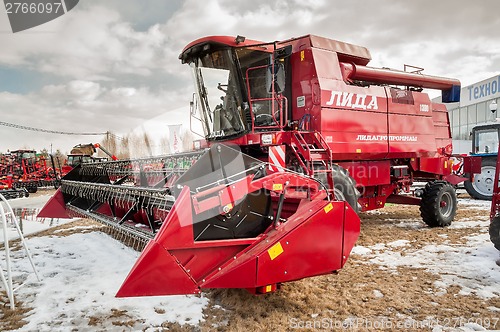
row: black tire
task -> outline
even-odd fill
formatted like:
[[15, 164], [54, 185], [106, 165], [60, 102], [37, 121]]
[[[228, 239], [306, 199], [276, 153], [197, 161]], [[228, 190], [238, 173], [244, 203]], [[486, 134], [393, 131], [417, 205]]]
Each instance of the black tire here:
[[27, 189], [28, 192], [31, 193], [36, 193], [38, 189], [38, 187], [36, 186], [28, 186]]
[[360, 206], [358, 202], [360, 195], [359, 191], [356, 188], [356, 183], [354, 179], [350, 176], [347, 170], [337, 165], [333, 165], [332, 169], [332, 173], [334, 186], [334, 195], [336, 200], [346, 201], [352, 208], [358, 214], [360, 210]]
[[426, 183], [420, 205], [421, 216], [424, 222], [430, 227], [442, 227], [449, 226], [456, 215], [457, 203], [456, 193], [454, 187], [449, 183], [445, 181], [434, 181]]
[[[332, 165], [332, 174], [334, 186], [334, 199], [338, 201], [346, 201], [353, 209], [358, 214], [360, 210], [360, 206], [358, 202], [358, 198], [360, 197], [360, 193], [356, 188], [356, 183], [354, 179], [350, 176], [347, 170], [343, 168], [338, 165]], [[323, 171], [327, 168], [322, 164], [315, 164], [313, 169], [321, 171], [314, 174], [314, 178], [323, 184], [324, 188], [329, 190], [329, 185], [327, 173]]]
[[474, 176], [474, 181], [472, 182], [468, 180], [464, 182], [464, 186], [468, 194], [472, 197], [476, 199], [483, 200], [492, 200], [494, 181], [496, 165], [496, 159], [488, 158], [482, 159], [481, 166], [481, 173]]
[[494, 246], [497, 250], [500, 250], [500, 216], [495, 216], [491, 222], [489, 227], [489, 231], [490, 239]]

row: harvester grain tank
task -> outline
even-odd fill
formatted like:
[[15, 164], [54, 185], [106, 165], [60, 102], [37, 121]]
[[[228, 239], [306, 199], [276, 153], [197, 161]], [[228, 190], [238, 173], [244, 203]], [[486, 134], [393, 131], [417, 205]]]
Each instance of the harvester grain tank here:
[[[74, 214], [92, 218], [134, 237], [136, 242], [148, 243], [119, 291], [117, 296], [140, 296], [196, 293], [205, 288], [245, 288], [258, 294], [274, 291], [284, 282], [337, 271], [343, 267], [359, 234], [360, 220], [356, 212], [382, 208], [387, 202], [419, 205], [423, 221], [432, 227], [449, 225], [456, 212], [456, 194], [451, 184], [462, 180], [452, 174], [450, 126], [445, 106], [431, 101], [422, 88], [442, 90], [444, 102], [457, 102], [461, 84], [457, 80], [401, 71], [366, 67], [371, 58], [367, 48], [316, 36], [309, 35], [284, 41], [267, 43], [236, 37], [217, 36], [201, 38], [187, 45], [179, 58], [192, 68], [196, 89], [191, 115], [200, 120], [209, 149], [167, 156], [79, 165], [63, 179], [61, 188], [41, 212], [41, 216], [64, 217]], [[410, 188], [415, 181], [427, 181], [427, 185], [414, 196]]]

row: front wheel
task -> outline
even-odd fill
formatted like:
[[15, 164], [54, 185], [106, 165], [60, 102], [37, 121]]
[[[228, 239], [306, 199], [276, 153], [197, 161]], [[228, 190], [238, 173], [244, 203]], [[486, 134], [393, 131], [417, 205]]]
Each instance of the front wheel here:
[[500, 250], [500, 216], [495, 216], [492, 220], [489, 227], [489, 231], [490, 239], [494, 246], [497, 250]]
[[457, 203], [456, 192], [452, 185], [445, 181], [434, 181], [426, 184], [420, 205], [421, 216], [424, 222], [430, 227], [442, 227], [449, 226], [456, 215]]
[[356, 213], [360, 213], [360, 207], [358, 201], [360, 194], [356, 188], [356, 184], [354, 179], [350, 176], [347, 170], [337, 165], [333, 165], [332, 172], [334, 187], [334, 192], [335, 200], [346, 201], [352, 208]]
[[476, 199], [483, 200], [492, 200], [493, 191], [494, 187], [494, 182], [496, 166], [496, 159], [483, 159], [481, 165], [481, 173], [475, 175], [472, 182], [468, 180], [464, 182], [464, 186], [468, 194], [472, 197]]

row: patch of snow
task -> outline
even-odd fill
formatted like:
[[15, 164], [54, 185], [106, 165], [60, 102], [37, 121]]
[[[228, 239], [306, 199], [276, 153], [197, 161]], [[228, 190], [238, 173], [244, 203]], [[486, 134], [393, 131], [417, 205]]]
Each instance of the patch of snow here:
[[[208, 305], [208, 299], [203, 296], [176, 296], [129, 298], [114, 298], [115, 294], [139, 255], [137, 252], [112, 239], [103, 233], [95, 232], [86, 234], [75, 234], [64, 237], [38, 237], [29, 239], [28, 244], [42, 281], [38, 282], [30, 267], [29, 262], [21, 251], [16, 251], [13, 262], [14, 280], [18, 283], [25, 280], [27, 285], [19, 289], [16, 294], [17, 299], [33, 309], [29, 314], [28, 323], [20, 330], [27, 331], [67, 331], [84, 326], [88, 326], [90, 320], [95, 317], [99, 322], [97, 329], [111, 330], [116, 329], [113, 321], [135, 321], [134, 330], [143, 330], [160, 327], [163, 322], [177, 322], [181, 324], [199, 324], [203, 319], [202, 309]], [[125, 311], [122, 317], [110, 318], [114, 310]]]
[[[60, 225], [73, 221], [74, 219], [42, 218], [37, 218], [36, 216], [39, 211], [52, 196], [50, 195], [43, 195], [35, 197], [26, 197], [9, 200], [8, 202], [12, 209], [15, 215], [22, 233], [24, 236], [36, 233]], [[19, 238], [19, 236], [12, 217], [8, 214], [7, 219], [7, 236], [10, 240]], [[0, 227], [0, 238], [2, 242], [4, 237], [3, 231], [3, 227]], [[1, 202], [5, 212], [7, 213], [8, 209], [5, 203]], [[1, 217], [0, 219], [0, 226], [1, 224]]]
[[408, 240], [397, 240], [392, 242], [391, 242], [387, 244], [387, 246], [394, 247], [402, 247], [406, 246], [411, 242]]
[[377, 290], [373, 290], [374, 295], [376, 298], [380, 298], [384, 297], [383, 293], [381, 291]]
[[417, 219], [409, 219], [406, 221], [395, 223], [394, 226], [404, 228], [415, 230], [423, 229], [427, 229], [428, 228], [421, 220]]
[[467, 219], [463, 219], [460, 221], [455, 221], [447, 228], [454, 229], [461, 229], [479, 227], [484, 227], [487, 231], [487, 229], [489, 225], [489, 216], [485, 216], [484, 218], [477, 218], [481, 220], [470, 221]]
[[351, 250], [351, 254], [354, 254], [361, 255], [361, 256], [370, 254], [372, 251], [372, 250], [366, 247], [357, 245]]
[[491, 201], [480, 200], [476, 200], [468, 198], [458, 198], [457, 200], [458, 204], [467, 206], [467, 208], [475, 208], [489, 211], [491, 207]]
[[469, 331], [467, 330], [474, 331], [488, 331], [484, 327], [476, 323], [467, 323], [463, 325], [464, 331]]
[[370, 247], [371, 249], [376, 250], [382, 250], [386, 249], [386, 247], [384, 243], [378, 243]]
[[[500, 296], [500, 270], [496, 265], [495, 260], [498, 256], [498, 252], [490, 241], [487, 232], [467, 237], [468, 241], [465, 246], [455, 246], [440, 244], [426, 246], [420, 249], [412, 250], [406, 250], [404, 257], [399, 251], [394, 251], [380, 243], [367, 248], [373, 250], [373, 253], [365, 255], [369, 258], [369, 262], [390, 269], [394, 269], [400, 266], [405, 266], [425, 269], [440, 276], [442, 282], [436, 287], [443, 288], [453, 285], [461, 286], [461, 293], [465, 295], [474, 294], [483, 298], [492, 298]], [[379, 250], [385, 247], [385, 251]]]

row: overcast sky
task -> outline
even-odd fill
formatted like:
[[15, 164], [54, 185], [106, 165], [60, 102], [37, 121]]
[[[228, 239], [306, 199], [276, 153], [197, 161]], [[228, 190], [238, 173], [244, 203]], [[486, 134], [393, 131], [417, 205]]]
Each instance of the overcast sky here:
[[[405, 63], [425, 68], [424, 73], [461, 79], [462, 87], [493, 76], [500, 73], [500, 14], [497, 0], [470, 1], [462, 0], [366, 1], [354, 0], [289, 0], [283, 1], [249, 0], [162, 0], [82, 0], [73, 10], [49, 23], [15, 34], [11, 31], [4, 8], [0, 8], [0, 121], [38, 128], [79, 132], [104, 132], [109, 130], [119, 134], [144, 130], [152, 131], [156, 135], [167, 134], [167, 125], [181, 123], [188, 129], [188, 104], [193, 90], [188, 66], [179, 64], [178, 56], [183, 47], [192, 40], [209, 35], [243, 35], [251, 39], [266, 41], [281, 40], [308, 34], [314, 34], [368, 47], [372, 56], [372, 66], [402, 69]], [[51, 144], [66, 153], [75, 144], [101, 141], [102, 137], [65, 136], [21, 130], [0, 126], [0, 152], [19, 148], [50, 149]]]

